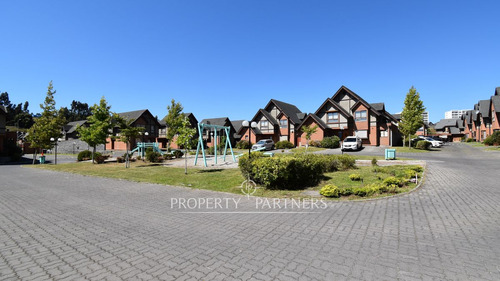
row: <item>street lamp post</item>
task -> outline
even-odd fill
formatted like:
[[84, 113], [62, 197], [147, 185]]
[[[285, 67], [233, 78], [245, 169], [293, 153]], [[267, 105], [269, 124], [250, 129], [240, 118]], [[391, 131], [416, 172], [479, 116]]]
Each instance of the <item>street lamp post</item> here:
[[75, 148], [76, 142], [73, 142], [73, 154], [75, 154]]
[[249, 132], [248, 134], [249, 138], [248, 143], [249, 141], [249, 159], [251, 155], [251, 129], [257, 127], [257, 123], [255, 122], [250, 122], [246, 120], [242, 122], [242, 126], [245, 127], [247, 127]]
[[60, 139], [56, 139], [52, 137], [51, 139], [50, 137], [50, 141], [53, 142], [54, 142], [55, 148], [55, 165], [57, 165], [57, 151], [58, 141], [62, 140]]
[[144, 161], [145, 151], [145, 142], [144, 138], [146, 135], [146, 137], [150, 134], [147, 131], [143, 133], [142, 136], [142, 141], [143, 145], [142, 143], [143, 146], [141, 150], [142, 152], [142, 157]]

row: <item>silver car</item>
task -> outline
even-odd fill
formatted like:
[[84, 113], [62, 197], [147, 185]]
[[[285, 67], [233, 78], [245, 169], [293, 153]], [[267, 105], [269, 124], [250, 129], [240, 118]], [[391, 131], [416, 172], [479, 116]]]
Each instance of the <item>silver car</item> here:
[[252, 150], [272, 150], [275, 148], [275, 144], [273, 140], [269, 139], [264, 139], [266, 140], [261, 140], [252, 146]]

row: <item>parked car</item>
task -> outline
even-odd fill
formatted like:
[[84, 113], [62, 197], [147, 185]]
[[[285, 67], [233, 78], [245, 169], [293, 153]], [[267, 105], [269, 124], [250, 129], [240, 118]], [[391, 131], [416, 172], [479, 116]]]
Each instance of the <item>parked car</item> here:
[[423, 139], [431, 143], [432, 145], [432, 147], [440, 147], [444, 144], [442, 143], [444, 142], [436, 140], [430, 137], [424, 137]]
[[275, 149], [275, 144], [273, 140], [269, 139], [264, 139], [266, 140], [261, 140], [257, 142], [257, 143], [252, 146], [252, 150], [256, 150], [260, 149], [264, 147], [266, 151], [267, 150], [271, 150]]
[[351, 137], [346, 137], [342, 143], [341, 150], [358, 150], [362, 148], [362, 139], [356, 136], [349, 136]]

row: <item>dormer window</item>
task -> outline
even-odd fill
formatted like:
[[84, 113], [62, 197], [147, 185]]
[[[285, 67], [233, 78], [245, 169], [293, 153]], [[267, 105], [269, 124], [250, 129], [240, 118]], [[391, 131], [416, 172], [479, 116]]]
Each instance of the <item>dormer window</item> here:
[[356, 122], [361, 121], [366, 121], [367, 119], [367, 112], [366, 110], [362, 110], [360, 111], [356, 111], [355, 114], [355, 120]]
[[339, 121], [339, 116], [338, 112], [330, 112], [328, 113], [327, 114], [327, 123], [338, 123]]

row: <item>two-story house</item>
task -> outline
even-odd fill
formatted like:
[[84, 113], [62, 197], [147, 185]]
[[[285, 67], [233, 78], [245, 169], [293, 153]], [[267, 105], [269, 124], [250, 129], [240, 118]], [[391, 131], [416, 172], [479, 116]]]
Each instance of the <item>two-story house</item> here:
[[242, 140], [250, 140], [251, 143], [255, 143], [262, 139], [271, 139], [275, 142], [282, 141], [290, 141], [294, 146], [298, 144], [297, 139], [300, 134], [298, 134], [298, 128], [307, 114], [302, 112], [294, 105], [273, 99], [271, 99], [265, 107], [258, 110], [250, 122], [256, 122], [257, 126], [256, 128], [252, 128], [251, 139], [249, 139], [249, 127], [241, 127], [238, 133], [241, 137]]
[[[369, 103], [345, 86], [341, 86], [337, 92], [331, 97], [327, 98], [318, 108], [315, 113], [308, 114], [298, 129], [300, 130], [303, 126], [317, 126], [316, 133], [311, 136], [311, 140], [321, 141], [324, 137], [337, 136], [342, 140], [346, 137], [355, 135], [361, 138], [364, 145], [372, 145], [376, 146], [383, 145], [387, 146], [395, 144], [401, 139], [397, 126], [397, 122], [396, 118], [386, 111], [384, 103]], [[306, 135], [302, 132], [299, 143], [302, 145], [306, 145]]]
[[[141, 110], [133, 111], [128, 112], [118, 113], [118, 115], [129, 122], [134, 127], [141, 127], [145, 129], [140, 136], [135, 140], [131, 141], [130, 147], [131, 149], [135, 148], [137, 142], [155, 142], [158, 136], [159, 130], [160, 125], [156, 117], [151, 114], [149, 110], [145, 109]], [[105, 148], [107, 150], [126, 150], [126, 144], [119, 140], [113, 140], [108, 138]], [[119, 135], [119, 129], [120, 128], [116, 127], [112, 130], [114, 135]]]
[[[236, 132], [234, 128], [232, 123], [228, 117], [221, 117], [219, 118], [213, 118], [203, 119], [200, 123], [220, 126], [229, 127], [229, 136], [231, 144], [233, 148], [236, 143], [235, 138]], [[210, 129], [205, 129], [202, 133], [202, 137], [207, 147], [213, 147], [215, 144], [215, 138], [214, 129], [208, 128]], [[221, 144], [222, 136], [225, 136], [225, 132], [221, 129], [222, 130], [217, 130], [217, 141], [218, 145]]]
[[[157, 142], [159, 143], [159, 147], [162, 148], [166, 148], [167, 146], [168, 141], [167, 134], [168, 128], [165, 121], [166, 116], [158, 123], [160, 124], [158, 134]], [[189, 120], [191, 129], [192, 128], [196, 128], [197, 131], [197, 129], [198, 121], [194, 115], [193, 113], [181, 113]], [[174, 138], [170, 144], [170, 147], [174, 149], [178, 149], [179, 147], [176, 142], [177, 137], [174, 137]], [[198, 136], [198, 131], [195, 136], [192, 137], [196, 139]]]

